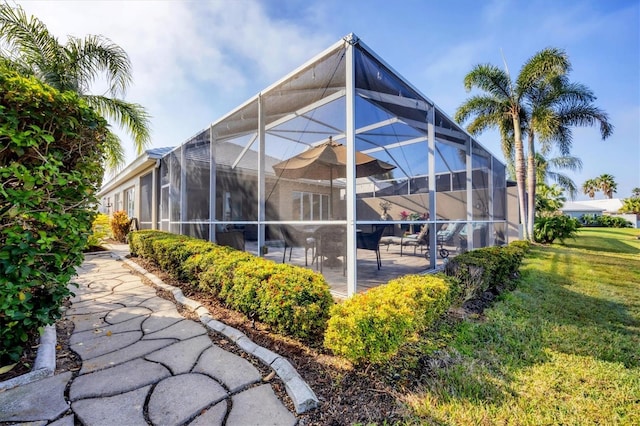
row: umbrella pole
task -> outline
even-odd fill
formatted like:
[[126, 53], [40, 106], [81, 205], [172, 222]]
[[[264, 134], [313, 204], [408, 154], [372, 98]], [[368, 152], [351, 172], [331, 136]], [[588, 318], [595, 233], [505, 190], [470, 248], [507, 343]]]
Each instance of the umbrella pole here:
[[333, 170], [333, 167], [330, 167], [330, 185], [329, 204], [329, 220], [333, 220], [333, 190], [332, 186], [333, 180], [332, 174]]

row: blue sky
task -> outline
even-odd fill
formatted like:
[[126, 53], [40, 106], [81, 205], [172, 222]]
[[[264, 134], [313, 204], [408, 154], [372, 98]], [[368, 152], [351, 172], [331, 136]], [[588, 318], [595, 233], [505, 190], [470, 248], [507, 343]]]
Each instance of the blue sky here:
[[[525, 61], [540, 49], [551, 46], [565, 49], [573, 65], [571, 80], [588, 85], [598, 98], [596, 104], [607, 112], [615, 129], [611, 137], [602, 142], [597, 128], [575, 128], [572, 154], [584, 160], [583, 172], [569, 173], [577, 184], [604, 173], [612, 174], [618, 183], [618, 197], [629, 197], [632, 188], [640, 187], [640, 0], [569, 1], [547, 0], [440, 1], [430, 0], [307, 0], [123, 1], [18, 1], [26, 11], [39, 17], [62, 42], [70, 35], [102, 34], [123, 47], [130, 54], [135, 80], [125, 99], [144, 105], [153, 117], [153, 147], [177, 145], [352, 31], [397, 71], [451, 116], [467, 96], [462, 83], [464, 76], [476, 63], [488, 63], [503, 67], [503, 56], [514, 76]], [[485, 146], [501, 159], [499, 140], [494, 131], [476, 137]], [[131, 146], [130, 137], [118, 131], [127, 147]], [[133, 149], [127, 148], [128, 161], [135, 159]]]

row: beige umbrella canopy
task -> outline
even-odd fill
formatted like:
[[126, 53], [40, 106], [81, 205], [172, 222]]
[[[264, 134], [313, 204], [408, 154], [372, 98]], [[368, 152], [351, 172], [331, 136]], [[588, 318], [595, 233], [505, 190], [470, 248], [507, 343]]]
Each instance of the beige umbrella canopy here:
[[[332, 198], [332, 183], [333, 179], [346, 177], [346, 164], [347, 150], [344, 145], [334, 142], [329, 137], [329, 141], [312, 148], [297, 155], [274, 165], [273, 167], [278, 177], [293, 179], [305, 178], [330, 181], [330, 198]], [[360, 152], [355, 152], [356, 177], [365, 177], [385, 173], [395, 168], [395, 166]], [[332, 206], [330, 201], [330, 216]]]

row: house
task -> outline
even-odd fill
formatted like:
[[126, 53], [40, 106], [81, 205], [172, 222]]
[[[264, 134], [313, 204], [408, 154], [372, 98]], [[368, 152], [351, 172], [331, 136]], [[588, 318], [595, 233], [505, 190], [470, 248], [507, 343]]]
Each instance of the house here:
[[605, 215], [610, 215], [620, 217], [628, 221], [636, 228], [640, 227], [637, 215], [633, 214], [622, 214], [618, 213], [623, 204], [622, 200], [617, 198], [611, 199], [601, 199], [585, 200], [576, 202], [570, 201], [565, 203], [565, 205], [559, 210], [564, 214], [574, 218], [579, 219], [585, 215], [594, 215], [598, 216]]
[[[241, 235], [243, 249], [264, 256], [321, 269], [336, 292], [347, 296], [398, 275], [432, 270], [443, 263], [442, 252], [453, 255], [462, 250], [504, 243], [518, 237], [519, 222], [515, 187], [506, 185], [505, 165], [455, 123], [438, 106], [397, 73], [355, 35], [349, 35], [176, 147], [148, 150], [104, 185], [99, 195], [103, 212], [123, 209], [138, 219], [142, 229], [159, 229], [219, 242], [228, 241], [229, 232]], [[382, 226], [389, 238], [383, 252], [358, 249], [363, 236]], [[391, 241], [402, 241], [405, 234], [422, 230], [423, 242], [403, 251]], [[446, 241], [438, 241], [438, 231], [456, 223], [461, 231]], [[294, 257], [285, 258], [287, 243], [299, 246]], [[289, 243], [283, 230], [293, 231], [299, 238]], [[382, 266], [376, 269], [376, 255]], [[428, 250], [437, 246], [446, 250]]]

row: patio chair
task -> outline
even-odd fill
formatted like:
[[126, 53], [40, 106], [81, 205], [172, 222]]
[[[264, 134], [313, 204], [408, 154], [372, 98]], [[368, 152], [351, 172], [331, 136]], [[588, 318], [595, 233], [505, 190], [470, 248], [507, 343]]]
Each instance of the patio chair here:
[[379, 247], [380, 241], [386, 227], [385, 226], [381, 226], [376, 228], [376, 230], [370, 233], [358, 232], [356, 236], [358, 249], [371, 250], [375, 252], [376, 255], [377, 267], [379, 271], [381, 268], [381, 257]]
[[346, 274], [346, 245], [346, 235], [344, 227], [340, 226], [322, 226], [316, 230], [315, 235], [316, 246], [315, 253], [315, 257], [316, 265], [322, 274], [326, 257], [328, 265], [332, 264], [337, 264], [341, 261], [337, 257], [342, 257], [343, 275]]
[[426, 246], [428, 254], [429, 242], [429, 226], [424, 224], [418, 234], [413, 234], [401, 237], [400, 244], [400, 255], [403, 256], [403, 247], [414, 247], [414, 256], [418, 247], [420, 247], [422, 253], [423, 247]]
[[291, 261], [292, 251], [293, 247], [304, 247], [305, 251], [305, 266], [308, 266], [308, 251], [312, 250], [312, 265], [315, 260], [316, 238], [306, 234], [297, 230], [293, 227], [285, 225], [280, 227], [280, 229], [284, 243], [284, 250], [282, 263], [285, 263], [287, 249], [289, 249], [289, 261]]

